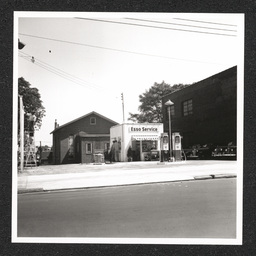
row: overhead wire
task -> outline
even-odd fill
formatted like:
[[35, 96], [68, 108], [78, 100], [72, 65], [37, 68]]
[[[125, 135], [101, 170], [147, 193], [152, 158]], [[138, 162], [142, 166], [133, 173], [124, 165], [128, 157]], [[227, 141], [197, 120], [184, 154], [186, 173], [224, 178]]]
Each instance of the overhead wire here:
[[[35, 58], [34, 57], [32, 62], [32, 56], [26, 55], [24, 56], [18, 55], [29, 62], [31, 62], [37, 66], [46, 70], [56, 75], [72, 82], [83, 87], [89, 87], [93, 89], [102, 90], [106, 90], [109, 94], [110, 90], [102, 87], [100, 87], [95, 84], [93, 84], [94, 86], [87, 84], [91, 82], [88, 82], [86, 81], [67, 73], [67, 72], [61, 70], [50, 65]], [[116, 98], [118, 97], [114, 96], [112, 96]]]
[[[194, 62], [214, 64], [219, 64], [217, 63], [213, 63], [194, 60], [183, 59], [157, 55], [136, 52], [123, 50], [112, 48], [98, 46], [75, 42], [64, 40], [57, 39], [46, 37], [32, 35], [21, 33], [19, 33], [20, 35], [32, 37], [47, 40], [78, 45], [83, 46], [96, 48], [100, 49], [109, 50], [146, 56], [162, 58], [183, 61]], [[95, 89], [95, 86], [88, 85], [89, 82], [69, 74], [66, 72], [57, 68], [37, 59], [36, 65], [49, 71], [63, 78], [70, 80], [70, 81], [83, 86], [86, 84], [87, 88], [89, 86]], [[130, 25], [146, 27], [162, 29], [166, 29], [193, 32], [211, 34], [223, 35], [232, 36], [236, 35], [225, 34], [213, 33], [200, 31], [188, 30], [168, 28], [166, 27], [150, 26], [143, 24], [126, 23], [122, 22], [106, 20], [87, 18], [82, 18], [76, 17], [76, 19], [89, 20], [93, 21], [106, 22], [122, 24], [126, 25]], [[194, 27], [208, 29], [216, 29], [234, 32], [236, 30], [231, 30], [205, 27], [182, 24], [176, 24], [168, 22], [165, 22], [150, 20], [131, 18], [124, 18], [127, 19], [141, 21], [158, 23], [175, 25], [184, 26]], [[201, 22], [203, 23], [203, 21], [175, 18], [176, 19], [197, 22]], [[225, 24], [209, 22], [204, 22], [204, 23], [208, 23], [222, 25], [231, 25], [229, 24]], [[20, 56], [25, 59], [25, 56]], [[27, 54], [24, 51], [23, 54]]]
[[179, 18], [172, 18], [174, 19], [186, 21], [195, 22], [204, 23], [218, 25], [231, 26], [235, 26], [235, 27], [238, 25], [231, 24], [219, 23], [206, 21], [189, 19]]
[[144, 56], [161, 58], [166, 59], [176, 60], [180, 61], [193, 62], [207, 64], [221, 64], [219, 63], [207, 62], [203, 61], [187, 59], [177, 58], [159, 55], [157, 55], [145, 53], [131, 51], [123, 50], [112, 48], [98, 46], [87, 44], [70, 41], [65, 40], [57, 39], [46, 37], [31, 35], [29, 34], [19, 33], [20, 35], [29, 37], [52, 41], [64, 43], [71, 44], [88, 47], [100, 49], [105, 50], [115, 51], [118, 52], [122, 52], [130, 54], [134, 54]]
[[[41, 64], [36, 61], [33, 64], [42, 68], [61, 77], [74, 83], [81, 86], [84, 86], [84, 84], [82, 84], [79, 82], [72, 79], [68, 77], [63, 74], [57, 72], [53, 70], [48, 67]], [[23, 56], [19, 56], [22, 57], [29, 62], [31, 62], [30, 58], [25, 57]]]
[[234, 32], [238, 32], [235, 30], [219, 28], [208, 27], [202, 26], [198, 26], [186, 24], [179, 24], [170, 22], [166, 22], [153, 20], [142, 19], [132, 18], [123, 18], [129, 20], [141, 21], [154, 23], [167, 24], [171, 25], [180, 26], [192, 27], [205, 29], [216, 30], [227, 31]]
[[22, 57], [26, 60], [30, 62], [32, 61], [33, 63], [34, 64], [42, 68], [59, 76], [73, 82], [78, 84], [81, 85], [83, 85], [80, 82], [76, 81], [63, 73], [59, 72], [58, 71], [51, 68], [41, 63], [40, 63], [38, 59], [33, 59], [33, 62], [31, 58], [32, 57], [26, 56], [21, 56], [20, 54], [20, 57]]
[[164, 27], [154, 26], [142, 24], [128, 23], [119, 21], [115, 21], [105, 20], [100, 19], [86, 18], [76, 17], [76, 19], [88, 20], [93, 21], [109, 23], [120, 24], [134, 26], [145, 27], [158, 29], [171, 30], [186, 32], [199, 33], [203, 34], [207, 34], [223, 36], [233, 36], [235, 37], [237, 35], [227, 34], [217, 33], [202, 31], [189, 30], [183, 29], [174, 28]]
[[[97, 86], [98, 88], [96, 89], [103, 89], [103, 88], [95, 84], [82, 79], [68, 73], [47, 63], [42, 61], [43, 60], [36, 59], [36, 64], [40, 64], [41, 66], [46, 68], [50, 71], [55, 72], [57, 74], [61, 75], [78, 82], [83, 84], [86, 83], [88, 87], [89, 86], [95, 89]], [[20, 51], [21, 53], [26, 54], [26, 55], [29, 59], [33, 58], [30, 55], [21, 51]]]

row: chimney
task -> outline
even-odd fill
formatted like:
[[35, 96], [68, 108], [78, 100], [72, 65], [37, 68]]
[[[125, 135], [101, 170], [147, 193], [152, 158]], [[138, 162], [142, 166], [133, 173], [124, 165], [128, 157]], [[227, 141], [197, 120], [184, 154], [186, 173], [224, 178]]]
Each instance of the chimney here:
[[55, 130], [58, 126], [57, 121], [57, 119], [55, 119], [54, 128]]

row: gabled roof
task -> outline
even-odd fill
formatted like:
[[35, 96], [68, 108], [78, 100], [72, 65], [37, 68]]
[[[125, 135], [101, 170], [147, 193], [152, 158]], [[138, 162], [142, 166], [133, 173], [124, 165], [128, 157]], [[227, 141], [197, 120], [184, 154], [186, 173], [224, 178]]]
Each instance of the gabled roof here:
[[118, 123], [98, 113], [94, 111], [91, 112], [85, 115], [71, 121], [58, 127], [49, 134], [51, 134], [66, 126], [71, 124], [84, 118], [91, 115], [95, 115], [100, 117], [108, 121], [113, 123], [113, 125], [117, 125]]

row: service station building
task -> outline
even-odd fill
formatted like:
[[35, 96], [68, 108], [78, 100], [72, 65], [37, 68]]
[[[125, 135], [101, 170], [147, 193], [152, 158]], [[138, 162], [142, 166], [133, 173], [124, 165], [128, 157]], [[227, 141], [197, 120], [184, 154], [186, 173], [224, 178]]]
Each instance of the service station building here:
[[148, 154], [149, 154], [153, 151], [160, 151], [160, 139], [163, 132], [163, 123], [132, 123], [134, 124], [127, 123], [123, 123], [125, 124], [116, 125], [110, 128], [110, 146], [114, 143], [112, 142], [116, 140], [119, 145], [120, 152], [119, 153], [119, 157], [120, 161], [124, 162], [128, 161], [128, 150], [130, 146], [132, 150], [132, 157], [133, 161], [145, 161]]

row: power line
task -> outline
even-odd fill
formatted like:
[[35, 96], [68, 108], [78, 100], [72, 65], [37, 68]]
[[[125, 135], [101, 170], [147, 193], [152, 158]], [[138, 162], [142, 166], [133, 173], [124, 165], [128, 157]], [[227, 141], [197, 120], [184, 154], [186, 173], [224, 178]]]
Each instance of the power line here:
[[208, 64], [220, 64], [218, 63], [214, 63], [201, 61], [195, 60], [185, 59], [170, 57], [166, 56], [158, 55], [143, 53], [136, 52], [132, 51], [123, 50], [112, 48], [96, 46], [87, 44], [69, 41], [51, 38], [39, 36], [31, 35], [27, 34], [19, 33], [21, 35], [35, 38], [53, 41], [64, 43], [72, 44], [77, 45], [94, 48], [100, 49], [126, 53], [139, 55], [144, 56], [161, 58], [175, 60], [181, 61], [192, 62]]
[[[33, 65], [34, 64], [50, 72], [63, 78], [79, 85], [84, 86], [84, 84], [83, 84], [78, 81], [76, 81], [73, 79], [64, 74], [42, 64], [37, 60], [34, 59]], [[23, 56], [19, 56], [22, 57], [29, 62], [31, 62], [31, 57]]]
[[201, 28], [206, 29], [219, 30], [223, 31], [238, 32], [235, 30], [226, 29], [216, 28], [211, 27], [197, 26], [185, 24], [180, 24], [168, 22], [164, 22], [152, 20], [139, 19], [133, 18], [126, 18], [124, 19], [132, 20], [141, 21], [150, 22], [163, 24], [167, 24], [179, 26], [185, 26], [190, 27]]
[[173, 19], [188, 21], [195, 22], [204, 23], [211, 24], [220, 25], [231, 26], [235, 26], [235, 27], [238, 25], [230, 24], [219, 23], [211, 22], [203, 21], [195, 20], [180, 18], [175, 18]]
[[[52, 73], [54, 73], [54, 74], [59, 76], [74, 83], [78, 85], [84, 86], [84, 85], [67, 77], [62, 74], [61, 74], [46, 67], [39, 63], [35, 62], [34, 63], [34, 64]], [[24, 59], [28, 61], [29, 63], [30, 61], [30, 60], [24, 57]]]
[[[58, 71], [58, 69], [51, 68], [51, 66], [47, 64], [46, 65], [42, 63], [37, 59], [32, 59], [35, 61], [32, 63], [54, 74], [72, 82], [78, 85], [85, 87], [90, 87], [94, 89], [106, 90], [106, 89], [101, 87], [95, 88], [97, 87], [86, 84], [84, 83], [88, 83], [88, 82], [81, 79], [73, 76], [69, 74], [64, 71]], [[21, 56], [20, 54], [20, 57], [22, 57], [29, 62], [32, 60], [30, 56]]]
[[128, 23], [116, 21], [103, 20], [88, 18], [81, 18], [77, 17], [77, 19], [87, 20], [94, 21], [110, 23], [120, 24], [127, 25], [136, 26], [152, 28], [160, 29], [171, 30], [186, 32], [198, 33], [205, 34], [217, 35], [224, 36], [235, 36], [237, 35], [225, 34], [209, 32], [198, 31], [192, 30], [188, 30], [175, 28], [171, 28], [155, 26], [146, 25], [140, 24]]
[[[49, 71], [55, 72], [55, 73], [66, 77], [75, 81], [77, 80], [80, 84], [82, 81], [82, 84], [87, 83], [88, 85], [86, 86], [89, 86], [95, 89], [97, 86], [98, 88], [96, 89], [103, 89], [103, 88], [95, 84], [82, 79], [68, 73], [47, 63], [42, 61], [43, 60], [36, 59], [36, 63], [38, 64], [38, 62], [41, 66], [46, 68], [50, 70]], [[21, 53], [26, 54], [29, 59], [34, 58], [28, 54], [21, 51], [20, 51]], [[22, 55], [21, 57], [23, 57]]]
[[[23, 52], [21, 52], [27, 56], [24, 56], [18, 55], [23, 58], [29, 62], [31, 62], [39, 67], [44, 69], [58, 76], [74, 83], [83, 87], [91, 87], [92, 89], [101, 90], [107, 91], [112, 97], [116, 99], [118, 98], [117, 96], [113, 96], [110, 91], [113, 89], [107, 89], [103, 87], [101, 87], [95, 84], [84, 80], [74, 76], [64, 71], [37, 59], [36, 59], [32, 56], [31, 56], [28, 54]], [[91, 85], [87, 84], [89, 83], [93, 85]]]

